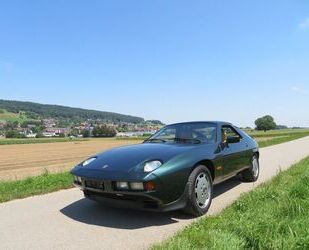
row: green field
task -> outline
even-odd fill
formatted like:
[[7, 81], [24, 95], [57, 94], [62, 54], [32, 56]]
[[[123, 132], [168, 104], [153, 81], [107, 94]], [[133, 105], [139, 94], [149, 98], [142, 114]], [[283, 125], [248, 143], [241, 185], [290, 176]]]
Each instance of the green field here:
[[0, 109], [0, 121], [8, 121], [12, 122], [16, 121], [20, 123], [24, 122], [25, 121], [29, 119], [22, 113], [15, 113], [7, 112], [6, 110], [2, 109]]
[[262, 131], [256, 131], [254, 130], [246, 131], [248, 134], [256, 140], [261, 148], [286, 142], [298, 139], [304, 137], [309, 136], [309, 129], [305, 128], [307, 129], [289, 129], [275, 130], [271, 130], [266, 132]]
[[60, 142], [79, 141], [85, 141], [90, 139], [84, 138], [77, 138], [71, 139], [67, 137], [65, 138], [61, 138], [57, 137], [59, 138], [27, 138], [17, 139], [13, 138], [7, 139], [0, 139], [0, 145], [8, 145], [21, 144], [25, 144], [44, 143], [51, 143]]
[[309, 184], [309, 157], [284, 172], [282, 172], [271, 181], [244, 195], [221, 213], [216, 216], [202, 218], [197, 221], [161, 244], [153, 246], [153, 249], [309, 249]]
[[243, 130], [251, 136], [255, 138], [263, 137], [267, 137], [284, 136], [293, 134], [304, 133], [309, 133], [309, 128], [304, 128], [300, 129], [288, 129], [272, 130], [266, 131], [268, 132], [253, 130]]
[[309, 136], [309, 130], [305, 130], [307, 131], [288, 133], [290, 134], [284, 134], [284, 133], [271, 136], [266, 135], [265, 137], [259, 136], [253, 138], [256, 139], [258, 142], [260, 148], [265, 147], [282, 143], [298, 139], [304, 137]]

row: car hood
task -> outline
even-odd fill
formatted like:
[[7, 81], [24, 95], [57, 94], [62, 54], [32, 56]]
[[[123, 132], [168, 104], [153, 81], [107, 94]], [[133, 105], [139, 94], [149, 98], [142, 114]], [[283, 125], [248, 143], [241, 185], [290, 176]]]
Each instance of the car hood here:
[[96, 155], [97, 159], [88, 165], [83, 167], [79, 166], [72, 170], [72, 173], [75, 174], [86, 177], [96, 177], [106, 179], [117, 179], [121, 178], [126, 179], [136, 179], [145, 177], [148, 173], [143, 173], [143, 163], [150, 160], [159, 160], [164, 163], [166, 162], [175, 156], [183, 153], [194, 148], [199, 147], [200, 144], [165, 143], [144, 143], [138, 144], [115, 148]]

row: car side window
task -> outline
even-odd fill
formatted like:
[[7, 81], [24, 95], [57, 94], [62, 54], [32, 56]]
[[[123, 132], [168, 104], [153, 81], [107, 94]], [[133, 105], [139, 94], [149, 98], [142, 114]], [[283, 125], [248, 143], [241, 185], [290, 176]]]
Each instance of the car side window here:
[[205, 127], [197, 128], [193, 130], [194, 136], [194, 138], [198, 138], [196, 139], [203, 138], [208, 143], [215, 143], [216, 141], [216, 127], [214, 126], [210, 126], [212, 127]]
[[170, 139], [174, 139], [176, 135], [176, 129], [174, 128], [168, 128], [162, 131], [162, 132], [157, 135], [160, 136], [161, 139], [169, 140]]
[[228, 125], [224, 125], [221, 130], [222, 134], [222, 142], [225, 143], [227, 142], [228, 138], [237, 138], [239, 140], [242, 138], [240, 134], [232, 127]]

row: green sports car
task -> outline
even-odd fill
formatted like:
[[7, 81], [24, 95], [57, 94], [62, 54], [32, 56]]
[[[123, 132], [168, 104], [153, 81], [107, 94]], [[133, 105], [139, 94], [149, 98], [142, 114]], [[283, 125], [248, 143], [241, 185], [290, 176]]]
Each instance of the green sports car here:
[[86, 198], [118, 206], [128, 207], [160, 211], [167, 211], [181, 209], [195, 216], [203, 215], [209, 210], [213, 196], [213, 186], [239, 174], [243, 181], [255, 182], [259, 175], [259, 151], [257, 143], [243, 131], [229, 123], [223, 122], [184, 122], [165, 126], [151, 137], [140, 144], [125, 146], [112, 149], [91, 157], [77, 165], [71, 172], [74, 176], [74, 184], [82, 190]]

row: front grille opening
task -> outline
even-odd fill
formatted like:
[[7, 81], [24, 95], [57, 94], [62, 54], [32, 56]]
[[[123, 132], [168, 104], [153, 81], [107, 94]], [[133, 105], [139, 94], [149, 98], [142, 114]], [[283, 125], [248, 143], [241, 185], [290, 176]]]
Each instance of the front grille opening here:
[[109, 199], [120, 200], [138, 203], [140, 206], [146, 209], [156, 209], [160, 206], [158, 206], [158, 202], [149, 198], [141, 196], [133, 195], [129, 195], [125, 194], [123, 195], [119, 195], [111, 193], [99, 193], [88, 190], [86, 191], [86, 195], [91, 196], [95, 196]]
[[85, 187], [97, 189], [104, 190], [104, 182], [102, 181], [92, 180], [88, 180], [88, 179], [84, 181]]
[[82, 183], [76, 180], [74, 180], [74, 183], [80, 186], [82, 185]]

